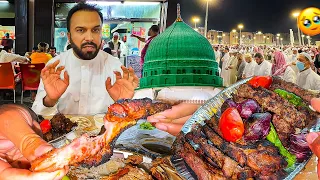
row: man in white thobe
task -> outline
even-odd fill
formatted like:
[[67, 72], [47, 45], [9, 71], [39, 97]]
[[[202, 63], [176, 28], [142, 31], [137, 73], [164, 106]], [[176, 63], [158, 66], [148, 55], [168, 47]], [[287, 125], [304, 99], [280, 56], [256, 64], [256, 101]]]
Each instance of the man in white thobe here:
[[247, 63], [245, 67], [243, 72], [242, 77], [244, 79], [254, 76], [254, 71], [257, 64], [255, 60], [252, 59], [252, 55], [250, 53], [246, 53], [248, 54], [245, 54], [245, 60]]
[[228, 76], [228, 70], [225, 69], [228, 67], [229, 59], [230, 59], [229, 50], [228, 48], [225, 48], [224, 53], [225, 51], [225, 54], [221, 60], [222, 61], [221, 76], [223, 79], [223, 86], [227, 86], [225, 87], [229, 86], [228, 81], [229, 81]]
[[270, 76], [272, 73], [272, 64], [269, 62], [265, 60], [264, 59], [263, 55], [260, 53], [256, 53], [254, 57], [257, 64], [255, 67], [254, 71], [254, 75], [257, 76]]
[[297, 64], [295, 65], [298, 67], [299, 71], [297, 78], [297, 85], [305, 89], [313, 90], [317, 90], [320, 91], [320, 76], [315, 72], [311, 69], [312, 58], [311, 57], [309, 54], [303, 52], [299, 55]]

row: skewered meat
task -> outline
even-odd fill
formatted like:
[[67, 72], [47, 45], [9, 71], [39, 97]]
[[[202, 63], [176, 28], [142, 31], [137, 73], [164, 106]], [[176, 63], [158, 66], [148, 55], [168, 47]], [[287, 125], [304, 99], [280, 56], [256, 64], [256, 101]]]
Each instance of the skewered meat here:
[[243, 167], [246, 165], [251, 168], [255, 171], [263, 175], [269, 175], [280, 170], [284, 168], [287, 164], [283, 157], [279, 155], [277, 148], [273, 146], [270, 142], [266, 141], [261, 141], [257, 144], [253, 145], [257, 147], [247, 146], [241, 146], [241, 148], [232, 143], [227, 142], [223, 139], [210, 128], [206, 124], [203, 128], [204, 132], [209, 139], [217, 148], [236, 161]]
[[[201, 127], [196, 127], [199, 128], [195, 131], [187, 134], [186, 137], [188, 139], [199, 145], [201, 150], [205, 152], [203, 153], [207, 160], [209, 159], [214, 162], [217, 166], [218, 169], [219, 167], [222, 171], [224, 176], [228, 178], [237, 179], [245, 179], [254, 177], [254, 172], [250, 170], [246, 170], [246, 169], [241, 167], [238, 163], [229, 157], [224, 155], [220, 150], [213, 146], [208, 143], [207, 139], [201, 135]], [[241, 177], [244, 176], [245, 174], [245, 177]]]
[[278, 95], [272, 91], [260, 87], [258, 88], [254, 88], [251, 86], [247, 84], [241, 84], [237, 92], [237, 95], [244, 98], [253, 99], [257, 101], [262, 107], [263, 108], [274, 113], [278, 115], [289, 124], [293, 126], [294, 127], [301, 128], [305, 127], [305, 121], [306, 117], [303, 113], [299, 112], [296, 108], [285, 99], [282, 98]]
[[76, 139], [68, 145], [60, 149], [55, 149], [33, 161], [31, 165], [31, 171], [44, 171], [51, 172], [62, 168], [69, 165], [83, 164], [87, 167], [97, 166], [108, 161], [112, 155], [113, 147], [114, 143], [119, 135], [128, 127], [136, 124], [136, 120], [170, 108], [170, 105], [158, 102], [156, 103], [152, 103], [151, 99], [145, 98], [146, 99], [129, 100], [129, 99], [117, 101], [116, 103], [110, 106], [104, 120], [104, 124], [106, 128], [105, 133], [99, 136], [94, 137], [90, 137], [86, 134]]
[[303, 100], [309, 104], [310, 104], [311, 99], [314, 98], [320, 97], [320, 95], [319, 93], [315, 93], [308, 90], [304, 89], [293, 83], [284, 81], [284, 80], [279, 77], [273, 77], [273, 81], [271, 86], [270, 89], [273, 90], [278, 89], [282, 89], [289, 92], [296, 94], [296, 95], [301, 97]]
[[204, 132], [210, 141], [219, 149], [227, 155], [239, 163], [240, 166], [244, 167], [245, 164], [247, 160], [246, 161], [246, 157], [242, 149], [228, 142], [223, 139], [210, 128], [208, 127], [210, 126], [205, 125], [203, 128]]
[[221, 171], [211, 166], [204, 161], [203, 161], [201, 157], [199, 157], [191, 145], [185, 141], [185, 139], [183, 133], [179, 134], [173, 146], [175, 151], [178, 156], [182, 157], [193, 171], [194, 171], [197, 176], [199, 180], [226, 180], [226, 179]]

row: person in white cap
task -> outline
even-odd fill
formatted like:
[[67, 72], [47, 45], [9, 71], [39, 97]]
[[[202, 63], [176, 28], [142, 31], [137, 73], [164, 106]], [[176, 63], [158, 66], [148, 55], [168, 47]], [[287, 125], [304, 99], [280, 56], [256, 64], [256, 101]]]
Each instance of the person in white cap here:
[[249, 53], [248, 53], [244, 55], [245, 59], [245, 60], [247, 63], [243, 72], [242, 77], [243, 79], [248, 78], [254, 76], [254, 70], [257, 64], [255, 60], [252, 59], [252, 55]]
[[224, 54], [225, 53], [221, 60], [222, 64], [221, 72], [221, 76], [223, 79], [223, 86], [227, 86], [225, 87], [229, 86], [228, 75], [228, 71], [225, 69], [228, 67], [228, 63], [230, 58], [229, 52], [229, 48], [227, 46], [224, 50]]
[[287, 64], [290, 64], [290, 66], [294, 71], [296, 74], [299, 72], [298, 68], [295, 66], [297, 61], [297, 59], [299, 55], [298, 50], [297, 48], [293, 48], [292, 51], [293, 54], [289, 56], [288, 57], [286, 60]]
[[116, 57], [120, 58], [122, 46], [124, 46], [124, 41], [123, 43], [120, 39], [120, 36], [118, 32], [114, 32], [113, 35], [112, 41], [111, 39], [107, 44], [107, 47], [111, 48], [112, 54], [115, 58]]
[[305, 89], [316, 90], [320, 90], [320, 76], [315, 72], [311, 69], [312, 60], [311, 56], [307, 53], [303, 52], [302, 54], [301, 52], [298, 58], [298, 63], [297, 61], [296, 65], [299, 70], [299, 72], [297, 78], [297, 85]]
[[230, 52], [230, 58], [226, 68], [227, 72], [227, 77], [226, 81], [228, 86], [234, 84], [236, 82], [237, 78], [237, 71], [238, 57], [237, 59], [238, 50], [234, 49], [233, 48]]

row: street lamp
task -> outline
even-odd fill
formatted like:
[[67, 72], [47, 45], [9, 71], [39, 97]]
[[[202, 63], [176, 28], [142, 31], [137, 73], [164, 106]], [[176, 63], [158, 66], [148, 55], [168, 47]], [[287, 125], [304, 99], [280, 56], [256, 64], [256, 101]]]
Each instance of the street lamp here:
[[[297, 21], [298, 23], [298, 18], [300, 14], [300, 12], [293, 12], [292, 15], [295, 19], [296, 17], [296, 23]], [[297, 22], [298, 38], [299, 40], [299, 44], [301, 47], [301, 43], [300, 30], [298, 24]]]
[[281, 46], [283, 46], [283, 38], [280, 38], [281, 42]]
[[309, 36], [306, 37], [308, 41], [308, 46], [311, 46], [311, 37]]
[[240, 30], [240, 35], [239, 33], [240, 39], [240, 44], [239, 42], [240, 46], [242, 44], [241, 31], [244, 27], [243, 24], [239, 24], [238, 27]]
[[195, 24], [195, 30], [197, 28], [197, 24], [200, 20], [201, 19], [197, 17], [193, 17], [192, 20]]
[[234, 33], [236, 33], [236, 30], [234, 29], [231, 31]]
[[305, 35], [302, 34], [301, 36], [302, 42], [303, 47], [305, 44], [304, 39]]
[[212, 0], [206, 0], [206, 10], [205, 25], [205, 30], [204, 35], [206, 38], [207, 32], [208, 18], [208, 16], [209, 2]]
[[263, 36], [264, 40], [265, 45], [266, 43], [266, 36]]
[[277, 36], [278, 37], [282, 36], [278, 33]]
[[260, 32], [259, 30], [257, 34], [262, 34], [261, 30]]

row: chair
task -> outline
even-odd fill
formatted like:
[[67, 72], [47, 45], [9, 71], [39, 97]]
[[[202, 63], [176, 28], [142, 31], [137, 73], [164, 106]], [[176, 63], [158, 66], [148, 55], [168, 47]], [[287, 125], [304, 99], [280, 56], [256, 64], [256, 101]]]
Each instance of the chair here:
[[40, 63], [38, 64], [20, 64], [21, 75], [22, 79], [22, 85], [21, 100], [21, 104], [23, 104], [23, 92], [27, 90], [37, 90], [39, 85], [40, 81], [41, 70], [45, 67], [45, 64], [44, 63]]
[[9, 62], [10, 63], [0, 63], [0, 89], [8, 89], [13, 90], [14, 94], [14, 104], [16, 100], [15, 97], [15, 85], [16, 85], [15, 81], [14, 74], [12, 66], [13, 65]]

